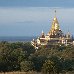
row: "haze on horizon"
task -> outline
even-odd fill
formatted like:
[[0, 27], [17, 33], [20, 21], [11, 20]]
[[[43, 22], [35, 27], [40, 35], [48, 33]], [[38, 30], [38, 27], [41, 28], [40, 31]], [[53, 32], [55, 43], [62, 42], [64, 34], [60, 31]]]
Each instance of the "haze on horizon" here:
[[74, 36], [74, 27], [73, 29], [74, 25], [74, 0], [55, 0], [57, 1], [53, 0], [0, 0], [0, 36], [38, 36], [40, 35], [42, 30], [47, 34], [47, 33], [50, 29], [51, 25], [54, 15], [54, 10], [58, 11], [57, 12], [57, 14], [56, 14], [59, 21], [60, 26], [62, 30], [62, 31], [66, 33], [69, 30], [71, 34], [73, 34]]

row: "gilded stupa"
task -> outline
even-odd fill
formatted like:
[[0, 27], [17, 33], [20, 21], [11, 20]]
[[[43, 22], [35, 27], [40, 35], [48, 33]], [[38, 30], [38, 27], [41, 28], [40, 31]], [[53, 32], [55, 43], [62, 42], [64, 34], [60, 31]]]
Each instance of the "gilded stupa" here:
[[64, 34], [60, 28], [60, 26], [58, 20], [56, 16], [56, 12], [55, 10], [55, 15], [52, 22], [51, 28], [47, 34], [45, 35], [43, 31], [42, 32], [41, 36], [39, 36], [35, 41], [34, 38], [32, 42], [31, 40], [31, 44], [36, 48], [39, 48], [41, 46], [49, 46], [55, 44], [63, 44], [67, 45], [72, 44], [72, 40], [71, 36], [69, 32], [66, 34]]

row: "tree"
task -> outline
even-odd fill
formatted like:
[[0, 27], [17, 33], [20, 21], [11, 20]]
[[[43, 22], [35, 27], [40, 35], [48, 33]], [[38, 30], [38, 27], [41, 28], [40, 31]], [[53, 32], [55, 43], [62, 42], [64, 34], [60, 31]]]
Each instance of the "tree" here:
[[66, 59], [65, 61], [64, 59], [63, 66], [63, 70], [68, 71], [72, 71], [74, 67], [74, 61], [72, 60]]
[[29, 61], [22, 61], [20, 64], [21, 71], [25, 71], [26, 72], [34, 69], [34, 65], [33, 62]]
[[58, 74], [61, 72], [62, 72], [63, 67], [62, 63], [62, 59], [61, 59], [56, 56], [51, 56], [49, 59], [54, 62], [55, 68], [55, 72]]
[[23, 51], [27, 51], [27, 56], [28, 56], [33, 53], [35, 52], [35, 48], [32, 46], [30, 42], [26, 42], [28, 43], [24, 43], [23, 48], [22, 46]]
[[44, 64], [43, 65], [42, 69], [45, 74], [49, 73], [50, 74], [54, 74], [55, 70], [55, 67], [54, 62], [50, 61], [51, 60], [46, 60]]

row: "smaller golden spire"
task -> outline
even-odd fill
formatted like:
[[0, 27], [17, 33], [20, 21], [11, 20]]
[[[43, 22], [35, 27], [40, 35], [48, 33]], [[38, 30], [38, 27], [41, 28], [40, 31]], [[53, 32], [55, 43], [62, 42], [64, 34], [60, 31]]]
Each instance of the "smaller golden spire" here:
[[44, 33], [42, 29], [42, 35]]
[[42, 31], [41, 37], [44, 38], [45, 36], [43, 30]]

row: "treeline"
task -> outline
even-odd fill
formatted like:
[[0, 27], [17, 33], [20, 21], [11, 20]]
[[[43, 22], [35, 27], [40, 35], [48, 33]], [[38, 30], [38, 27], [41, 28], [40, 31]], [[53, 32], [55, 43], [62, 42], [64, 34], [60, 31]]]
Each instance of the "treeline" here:
[[4, 41], [2, 42], [0, 42], [0, 72], [16, 71], [25, 71], [23, 72], [32, 71], [36, 71], [46, 73], [48, 72], [52, 74], [58, 73], [56, 74], [59, 74], [60, 72], [67, 71], [65, 72], [70, 71], [74, 70], [74, 46], [70, 45], [66, 46], [62, 45], [61, 46], [59, 45], [55, 45], [50, 48], [48, 48], [42, 47], [36, 50], [30, 43], [31, 42], [21, 42], [11, 43]]

